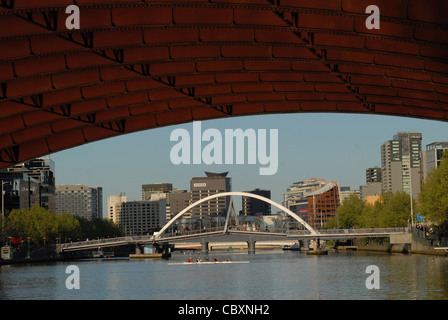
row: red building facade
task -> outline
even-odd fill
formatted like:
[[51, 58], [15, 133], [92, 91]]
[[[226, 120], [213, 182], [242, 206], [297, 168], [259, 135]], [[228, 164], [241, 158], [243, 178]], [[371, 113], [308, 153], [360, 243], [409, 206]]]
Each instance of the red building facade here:
[[336, 216], [336, 211], [340, 204], [339, 195], [339, 190], [337, 182], [331, 182], [325, 186], [315, 191], [308, 195], [308, 223], [312, 228], [317, 229], [325, 227], [327, 221], [331, 219]]

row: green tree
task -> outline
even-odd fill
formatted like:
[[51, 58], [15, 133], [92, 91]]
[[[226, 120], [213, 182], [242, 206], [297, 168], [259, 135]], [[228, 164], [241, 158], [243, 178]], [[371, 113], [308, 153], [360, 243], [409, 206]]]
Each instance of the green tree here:
[[370, 204], [366, 203], [361, 216], [358, 221], [359, 221], [359, 226], [363, 228], [367, 228], [374, 227], [376, 228], [381, 226], [380, 218], [384, 209], [384, 203], [380, 200], [381, 201], [377, 201], [373, 204]]
[[41, 242], [45, 238], [49, 239], [54, 237], [56, 229], [56, 216], [38, 205], [35, 205], [28, 210], [24, 209], [18, 210], [16, 209], [11, 211], [7, 220], [8, 228], [15, 236], [29, 237], [34, 243]]
[[342, 204], [338, 208], [336, 212], [337, 216], [330, 220], [326, 224], [327, 228], [334, 228], [338, 227], [338, 223], [340, 228], [351, 228], [359, 226], [361, 216], [363, 212], [366, 203], [355, 194], [353, 193], [343, 200]]
[[9, 214], [6, 221], [7, 229], [11, 236], [20, 236], [25, 237], [29, 236], [32, 228], [31, 224], [31, 217], [28, 213], [26, 209], [13, 209]]
[[429, 175], [427, 180], [422, 184], [421, 191], [419, 195], [419, 211], [426, 219], [437, 224], [441, 224], [448, 219], [448, 151], [445, 151], [441, 160], [440, 166], [432, 171]]
[[327, 222], [327, 228], [333, 228], [337, 227], [337, 219], [339, 222], [339, 227], [344, 228], [353, 228], [357, 227], [361, 228], [382, 227], [402, 227], [407, 225], [410, 218], [410, 196], [404, 192], [388, 192], [381, 195], [380, 199], [372, 205], [366, 203], [354, 194], [345, 199], [337, 210], [338, 217], [336, 217]]
[[30, 240], [35, 243], [42, 243], [44, 238], [49, 242], [55, 241], [57, 237], [76, 239], [80, 234], [81, 230], [79, 221], [74, 217], [68, 213], [64, 213], [60, 215], [56, 215], [38, 205], [36, 205], [28, 209], [16, 209], [11, 211], [8, 216], [5, 223], [5, 233], [12, 236], [20, 236], [23, 238], [30, 237]]
[[81, 227], [78, 219], [77, 219], [72, 215], [66, 212], [56, 216], [56, 235], [63, 239], [67, 238], [76, 239], [81, 236]]
[[81, 239], [90, 238], [90, 239], [97, 238], [104, 238], [118, 236], [122, 236], [123, 233], [120, 227], [109, 220], [105, 219], [98, 219], [88, 220], [84, 218], [78, 217], [78, 220], [80, 224], [81, 232]]
[[384, 205], [383, 209], [380, 216], [380, 227], [403, 227], [408, 225], [410, 218], [411, 212], [411, 208], [410, 195], [402, 191], [395, 192], [397, 193], [388, 192], [382, 195], [381, 199]]

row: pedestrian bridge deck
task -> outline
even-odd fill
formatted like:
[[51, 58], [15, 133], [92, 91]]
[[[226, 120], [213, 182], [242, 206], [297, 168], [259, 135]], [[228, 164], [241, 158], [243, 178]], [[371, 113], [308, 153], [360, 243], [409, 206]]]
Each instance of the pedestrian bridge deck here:
[[328, 229], [316, 231], [316, 233], [312, 233], [308, 230], [290, 230], [287, 232], [273, 232], [259, 231], [237, 230], [229, 230], [225, 233], [223, 230], [203, 232], [198, 231], [181, 234], [173, 234], [165, 233], [159, 236], [157, 233], [153, 235], [135, 236], [130, 236], [84, 241], [65, 243], [61, 245], [61, 251], [65, 252], [94, 249], [127, 245], [137, 244], [174, 243], [180, 241], [186, 242], [201, 239], [208, 241], [212, 238], [214, 242], [251, 241], [262, 241], [274, 239], [283, 240], [299, 240], [314, 239], [318, 238], [322, 240], [337, 239], [341, 240], [368, 237], [389, 237], [395, 234], [403, 234], [408, 233], [408, 228], [370, 228], [368, 229]]

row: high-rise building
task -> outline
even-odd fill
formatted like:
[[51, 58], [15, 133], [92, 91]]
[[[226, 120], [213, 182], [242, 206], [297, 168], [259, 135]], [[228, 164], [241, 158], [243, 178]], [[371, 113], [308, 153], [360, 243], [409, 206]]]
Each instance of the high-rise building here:
[[382, 182], [382, 169], [376, 166], [375, 167], [366, 169], [366, 183]]
[[382, 193], [390, 191], [395, 192], [400, 191], [404, 191], [408, 193], [412, 192], [412, 196], [416, 198], [420, 189], [420, 158], [422, 134], [417, 132], [398, 132], [393, 138], [393, 140], [386, 141], [381, 148], [382, 172]]
[[[191, 199], [191, 203], [194, 203], [206, 197], [223, 192], [231, 192], [231, 178], [227, 176], [229, 172], [219, 173], [204, 172], [206, 173], [206, 177], [195, 177], [190, 180]], [[216, 198], [202, 203], [196, 206], [192, 210], [192, 217], [201, 219], [207, 217], [225, 217], [227, 213], [228, 205], [229, 207], [230, 197], [223, 197], [221, 198]]]
[[56, 214], [60, 214], [66, 212], [75, 216], [84, 218], [88, 220], [98, 219], [103, 217], [103, 205], [102, 207], [103, 198], [102, 187], [90, 187], [83, 185], [60, 185], [56, 187]]
[[[271, 215], [271, 205], [264, 201], [257, 199], [249, 197], [243, 196], [242, 199], [242, 209], [241, 211], [242, 215], [246, 216], [267, 215]], [[269, 199], [271, 198], [271, 190], [257, 189], [250, 191], [246, 191], [244, 192], [262, 196]]]
[[121, 203], [126, 202], [126, 195], [122, 193], [119, 195], [112, 195], [108, 197], [108, 207], [107, 214], [106, 218], [112, 221], [116, 224], [119, 224], [120, 220], [121, 207]]
[[426, 150], [422, 150], [422, 163], [421, 168], [423, 181], [426, 181], [430, 172], [439, 166], [444, 152], [448, 149], [448, 142], [434, 142], [426, 146]]
[[112, 220], [123, 228], [126, 235], [141, 235], [150, 234], [161, 229], [166, 223], [166, 199], [165, 194], [160, 193], [158, 194], [152, 194], [148, 200], [144, 201], [126, 201], [126, 197], [122, 195], [118, 196], [112, 196], [108, 197], [109, 211], [108, 218]]
[[384, 193], [388, 191], [396, 192], [402, 190], [402, 165], [401, 148], [400, 141], [391, 140], [384, 143], [381, 147], [382, 174], [382, 192]]

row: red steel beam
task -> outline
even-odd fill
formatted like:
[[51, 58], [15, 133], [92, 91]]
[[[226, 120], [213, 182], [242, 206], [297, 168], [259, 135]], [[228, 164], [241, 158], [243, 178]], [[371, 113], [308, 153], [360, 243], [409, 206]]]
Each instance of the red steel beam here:
[[[80, 30], [68, 30], [65, 23], [69, 15], [64, 10], [75, 1], [61, 0], [0, 0], [0, 168], [40, 156], [94, 141], [132, 132], [193, 121], [254, 114], [316, 112], [336, 112], [393, 115], [448, 121], [448, 7], [444, 0], [356, 0], [197, 0], [193, 1], [87, 0], [76, 1], [80, 11]], [[370, 5], [377, 5], [380, 10], [381, 29], [367, 29], [365, 9]]]

